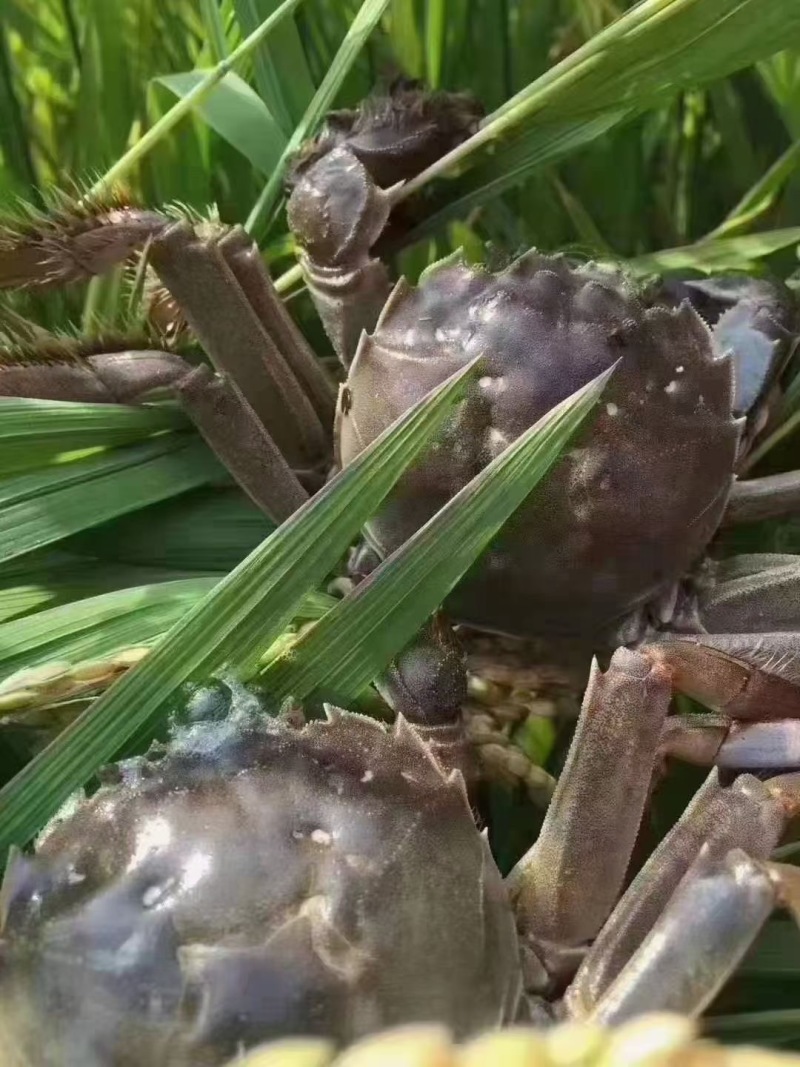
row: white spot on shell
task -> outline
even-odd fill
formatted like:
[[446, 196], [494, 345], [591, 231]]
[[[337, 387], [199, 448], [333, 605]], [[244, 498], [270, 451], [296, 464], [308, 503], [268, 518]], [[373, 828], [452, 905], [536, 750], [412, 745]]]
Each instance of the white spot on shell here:
[[374, 779], [374, 772], [371, 770], [367, 770], [361, 778], [360, 781], [363, 783], [368, 783]]
[[127, 868], [128, 872], [134, 870], [149, 854], [161, 852], [169, 846], [172, 840], [172, 831], [170, 825], [166, 819], [160, 816], [156, 816], [151, 819], [144, 821], [137, 836], [135, 847]]
[[190, 889], [197, 885], [209, 872], [212, 866], [211, 857], [206, 853], [197, 851], [191, 854], [184, 865], [184, 870], [180, 881], [182, 891]]
[[668, 385], [664, 388], [664, 392], [669, 395], [672, 395], [676, 393], [678, 389], [678, 382], [674, 379], [668, 383]]
[[67, 885], [76, 885], [80, 884], [86, 880], [86, 874], [81, 874], [72, 867], [67, 874]]
[[479, 379], [478, 384], [481, 389], [498, 393], [502, 393], [506, 391], [508, 386], [505, 377], [497, 377], [485, 376]]
[[619, 406], [613, 403], [608, 403], [606, 406], [606, 410], [608, 415], [613, 418], [619, 414]]
[[292, 832], [292, 838], [295, 840], [300, 840], [304, 839], [305, 835], [302, 831], [294, 830]]
[[311, 840], [320, 845], [330, 845], [332, 838], [331, 834], [321, 829], [316, 829], [311, 832]]
[[149, 886], [142, 894], [142, 903], [145, 908], [152, 908], [162, 901], [169, 891], [174, 885], [174, 879], [170, 878], [164, 883]]
[[508, 446], [509, 442], [508, 437], [495, 427], [491, 427], [488, 432], [488, 442], [493, 451], [500, 452], [504, 450]]
[[680, 374], [684, 373], [685, 369], [683, 365], [680, 365], [675, 368], [675, 373]]

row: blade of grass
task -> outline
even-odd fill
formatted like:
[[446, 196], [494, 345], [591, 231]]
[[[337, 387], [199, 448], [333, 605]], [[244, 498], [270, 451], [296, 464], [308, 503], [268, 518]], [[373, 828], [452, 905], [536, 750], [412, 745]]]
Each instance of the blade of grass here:
[[425, 17], [425, 33], [427, 82], [431, 89], [438, 89], [441, 84], [442, 71], [445, 48], [445, 35], [447, 19], [447, 0], [426, 0]]
[[274, 524], [237, 488], [214, 488], [200, 489], [115, 520], [69, 539], [63, 547], [73, 552], [144, 567], [158, 567], [176, 570], [226, 573], [233, 569], [274, 530]]
[[256, 666], [259, 656], [281, 632], [304, 596], [317, 585], [339, 560], [356, 534], [408, 466], [435, 435], [464, 393], [475, 364], [470, 365], [405, 414], [212, 590], [185, 618], [178, 622], [153, 652], [76, 720], [0, 791], [0, 856], [13, 844], [24, 845], [73, 791], [87, 781], [100, 765], [113, 757], [129, 739], [160, 718], [178, 700], [185, 685], [225, 668], [245, 673]]
[[201, 0], [200, 7], [204, 25], [206, 29], [207, 45], [212, 54], [213, 62], [219, 62], [227, 56], [229, 51], [219, 6], [218, 0]]
[[[309, 70], [300, 37], [293, 19], [287, 19], [274, 33], [268, 41], [262, 41], [253, 53], [255, 82], [259, 95], [279, 123], [286, 139], [307, 108], [313, 96], [315, 86]], [[276, 7], [276, 0], [234, 0], [234, 10], [244, 33], [250, 33]]]
[[443, 507], [434, 517], [294, 645], [290, 654], [272, 663], [262, 675], [263, 685], [276, 704], [289, 695], [301, 701], [312, 694], [343, 703], [356, 697], [389, 663], [439, 606], [509, 518], [549, 470], [599, 398], [612, 371], [607, 371], [559, 404], [522, 435]]
[[[59, 660], [71, 665], [83, 659], [99, 660], [118, 650], [152, 644], [202, 599], [225, 576], [213, 575], [158, 583], [117, 590], [42, 611], [21, 620], [0, 625], [0, 693], [7, 693], [13, 686], [13, 674]], [[338, 602], [326, 594], [310, 591], [298, 607], [295, 616], [304, 619], [319, 619]]]
[[326, 113], [332, 105], [340, 86], [370, 34], [389, 4], [390, 0], [364, 0], [325, 76], [303, 117], [289, 140], [279, 163], [272, 174], [248, 217], [245, 227], [257, 240], [264, 236], [265, 229], [281, 190], [286, 169], [292, 156], [307, 138], [313, 134]]
[[7, 677], [18, 671], [56, 660], [72, 662], [89, 657], [100, 658], [120, 648], [148, 643], [164, 632], [217, 583], [222, 575], [187, 579], [118, 590], [39, 612], [22, 620], [0, 625], [0, 692], [7, 690]]
[[33, 156], [28, 138], [29, 124], [25, 119], [14, 83], [12, 62], [4, 25], [0, 25], [0, 114], [6, 116], [0, 126], [0, 144], [5, 162], [14, 172], [22, 188], [30, 189], [38, 204], [42, 206], [41, 198], [38, 189], [38, 180]]
[[[59, 550], [45, 549], [0, 565], [0, 623], [71, 602], [101, 594], [140, 585], [159, 583], [197, 576], [191, 569], [131, 565], [89, 557], [83, 557]], [[226, 570], [220, 570], [219, 576], [223, 576]]]
[[730, 236], [749, 226], [768, 211], [773, 206], [788, 180], [795, 174], [800, 164], [800, 140], [797, 140], [778, 158], [766, 172], [747, 192], [726, 217], [721, 224], [708, 234], [708, 238], [718, 238]]
[[191, 435], [165, 435], [153, 442], [123, 448], [69, 463], [57, 464], [32, 474], [25, 474], [0, 482], [0, 561], [10, 560], [116, 517], [207, 483], [225, 478], [224, 470], [204, 443]]
[[[244, 80], [234, 73], [228, 73], [219, 83], [212, 94], [204, 98], [195, 107], [205, 122], [264, 174], [269, 174], [279, 161], [286, 143], [286, 137], [263, 101]], [[155, 80], [181, 100], [195, 90], [205, 76], [202, 71], [191, 71], [161, 76]]]
[[217, 87], [227, 74], [232, 72], [239, 61], [246, 56], [285, 18], [298, 6], [301, 0], [285, 0], [270, 16], [232, 52], [204, 75], [197, 85], [183, 97], [156, 123], [94, 184], [87, 195], [87, 199], [94, 199], [120, 181], [161, 140], [186, 116]]
[[785, 229], [745, 235], [704, 239], [692, 245], [650, 253], [627, 260], [627, 265], [633, 272], [645, 274], [657, 272], [691, 269], [707, 272], [730, 270], [748, 270], [761, 259], [781, 249], [800, 243], [800, 226]]
[[746, 1043], [756, 1043], [760, 1045], [784, 1043], [788, 1041], [797, 1042], [800, 1031], [800, 1008], [773, 1011], [745, 1012], [736, 1015], [709, 1017], [704, 1020], [704, 1030], [712, 1037], [727, 1042]]
[[170, 405], [148, 406], [127, 406], [111, 404], [88, 404], [21, 398], [1, 397], [0, 402], [0, 478], [17, 471], [45, 465], [61, 454], [84, 449], [113, 447], [137, 441], [163, 431], [187, 426], [187, 419], [178, 408]]

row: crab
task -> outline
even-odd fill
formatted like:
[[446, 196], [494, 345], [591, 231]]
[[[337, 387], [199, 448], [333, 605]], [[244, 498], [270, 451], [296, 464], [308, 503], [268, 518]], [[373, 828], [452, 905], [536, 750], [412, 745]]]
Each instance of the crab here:
[[[776, 905], [798, 909], [798, 872], [768, 859], [800, 804], [800, 689], [796, 559], [771, 556], [708, 562], [706, 552], [722, 522], [784, 513], [800, 504], [800, 475], [738, 480], [795, 346], [797, 310], [790, 292], [778, 284], [734, 279], [638, 284], [616, 269], [531, 252], [496, 274], [450, 259], [429, 270], [416, 289], [391, 279], [374, 251], [414, 214], [390, 219], [404, 181], [471, 133], [479, 112], [470, 98], [400, 87], [387, 99], [336, 117], [291, 172], [288, 212], [306, 282], [347, 376], [338, 393], [284, 308], [254, 244], [241, 229], [204, 228], [120, 203], [84, 206], [8, 234], [0, 241], [0, 285], [48, 285], [91, 276], [142, 248], [214, 365], [195, 364], [170, 351], [63, 349], [58, 342], [25, 349], [0, 369], [0, 395], [139, 403], [158, 389], [171, 389], [238, 483], [277, 522], [289, 516], [336, 464], [346, 464], [400, 413], [460, 365], [480, 353], [487, 368], [426, 460], [416, 466], [364, 532], [371, 552], [359, 554], [354, 575], [401, 543], [531, 422], [602, 370], [616, 364], [599, 416], [446, 604], [451, 618], [488, 632], [554, 638], [594, 654], [577, 731], [539, 837], [502, 886], [482, 846], [442, 907], [452, 915], [429, 945], [469, 940], [462, 884], [477, 885], [495, 901], [480, 921], [498, 923], [480, 942], [487, 960], [464, 966], [464, 975], [505, 975], [493, 990], [464, 993], [468, 1018], [432, 993], [410, 1008], [407, 982], [394, 981], [384, 1015], [351, 987], [338, 1007], [302, 1008], [305, 1030], [324, 1017], [341, 1039], [432, 1011], [456, 1029], [562, 1014], [616, 1022], [646, 1010], [704, 1011]], [[186, 742], [212, 725], [176, 737], [163, 765], [122, 772], [122, 783], [46, 837], [37, 860], [16, 862], [4, 892], [5, 927], [22, 1004], [41, 1009], [38, 974], [61, 937], [93, 940], [107, 903], [111, 933], [135, 878], [117, 893], [118, 856], [113, 847], [82, 890], [70, 886], [74, 834], [93, 841], [93, 824], [119, 803], [133, 822], [124, 869], [138, 871], [137, 813], [185, 775], [185, 788], [226, 790], [226, 774], [272, 760], [237, 718], [249, 741], [218, 750], [208, 767]], [[460, 749], [463, 667], [448, 635], [434, 625], [397, 659], [380, 683], [402, 724], [385, 758], [398, 761], [416, 736], [415, 759], [463, 794], [460, 778], [448, 776], [449, 754]], [[245, 1042], [252, 1036], [224, 999], [256, 960], [244, 925], [233, 941], [241, 969], [214, 971], [215, 954], [177, 951], [194, 937], [215, 941], [219, 931], [194, 929], [190, 905], [175, 934], [159, 934], [156, 943], [175, 947], [169, 1003]], [[627, 872], [654, 778], [668, 754], [713, 768], [686, 814], [623, 894]], [[348, 980], [362, 954], [397, 974], [457, 958], [445, 952], [403, 949], [413, 921], [382, 954], [370, 944], [327, 929], [302, 943], [318, 963]], [[378, 728], [346, 718], [293, 736], [301, 778], [315, 738], [340, 739], [356, 754]], [[193, 847], [201, 833], [177, 814], [164, 823], [166, 861]], [[199, 999], [177, 982], [182, 960], [193, 975], [223, 975], [216, 992]], [[668, 714], [674, 690], [699, 699], [711, 712], [689, 717]], [[243, 870], [242, 899], [261, 915], [261, 887]], [[299, 976], [295, 1003], [313, 1006], [316, 975]], [[223, 872], [213, 862], [199, 880], [217, 897]], [[54, 885], [54, 921], [32, 905]], [[59, 902], [77, 909], [75, 929], [58, 926]], [[303, 819], [317, 801], [304, 795], [291, 817]], [[413, 806], [413, 826], [427, 826], [428, 805]], [[158, 961], [143, 948], [148, 974], [160, 975]], [[57, 979], [51, 996], [68, 998], [65, 978]], [[360, 781], [373, 770], [351, 757]], [[271, 920], [251, 936], [272, 938]], [[241, 836], [252, 851], [260, 829]], [[394, 793], [387, 808], [407, 811]], [[362, 899], [354, 887], [341, 907]]]
[[[105, 771], [100, 791], [55, 819], [42, 833], [34, 857], [13, 856], [1, 889], [0, 1014], [6, 1049], [35, 1067], [104, 1067], [145, 1062], [156, 1067], [212, 1065], [265, 1040], [286, 1036], [319, 1036], [343, 1045], [387, 1026], [432, 1022], [445, 1025], [459, 1038], [521, 1021], [543, 1024], [565, 1015], [616, 1024], [655, 1007], [695, 1011], [714, 995], [775, 903], [800, 903], [799, 872], [766, 859], [800, 797], [798, 774], [765, 783], [745, 774], [726, 788], [713, 773], [700, 796], [609, 917], [565, 994], [554, 987], [554, 972], [577, 953], [551, 940], [550, 918], [588, 933], [611, 905], [609, 874], [622, 852], [599, 853], [590, 834], [632, 828], [629, 797], [635, 773], [611, 775], [602, 800], [582, 813], [582, 833], [567, 834], [555, 848], [591, 869], [567, 887], [557, 877], [560, 867], [547, 832], [504, 881], [473, 818], [463, 776], [445, 769], [416, 730], [400, 715], [392, 729], [365, 717], [328, 707], [326, 721], [300, 722], [295, 708], [283, 717], [267, 715], [257, 694], [234, 683], [222, 682], [197, 692], [168, 744]], [[647, 707], [668, 702], [669, 680], [636, 653], [624, 652], [609, 673], [593, 678], [567, 775], [589, 771], [608, 758], [598, 741], [641, 750], [644, 735], [654, 751], [658, 730]], [[683, 877], [675, 858], [689, 853], [675, 841], [692, 843], [693, 861]]]

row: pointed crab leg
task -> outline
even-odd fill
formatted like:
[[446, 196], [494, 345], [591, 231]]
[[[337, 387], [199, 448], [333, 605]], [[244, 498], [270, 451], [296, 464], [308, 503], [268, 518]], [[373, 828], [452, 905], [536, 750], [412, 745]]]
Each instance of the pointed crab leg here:
[[270, 358], [283, 358], [291, 371], [303, 387], [323, 427], [328, 428], [333, 424], [336, 407], [336, 391], [329, 377], [285, 307], [266, 269], [258, 247], [242, 227], [238, 226], [230, 230], [219, 242], [219, 249], [275, 348]]
[[308, 495], [266, 429], [242, 395], [227, 382], [215, 376], [208, 367], [202, 366], [195, 369], [176, 385], [175, 392], [201, 434], [231, 474], [256, 504], [279, 525], [307, 500]]
[[724, 525], [761, 521], [765, 519], [784, 517], [800, 511], [800, 471], [792, 471], [764, 477], [740, 480], [734, 483], [723, 518]]
[[594, 938], [619, 897], [649, 792], [656, 753], [671, 694], [670, 672], [638, 653], [619, 648], [604, 674], [594, 662], [574, 740], [537, 842], [512, 871], [508, 881], [523, 937], [551, 973], [559, 971], [559, 958]]
[[787, 632], [800, 633], [800, 560], [797, 555], [781, 554], [745, 554], [707, 564], [697, 600], [700, 628], [710, 634], [730, 635]]
[[716, 768], [710, 775], [678, 822], [664, 839], [631, 884], [593, 944], [567, 993], [566, 1002], [569, 1013], [577, 1018], [589, 1015], [655, 926], [673, 894], [702, 851], [710, 862], [722, 861], [733, 849], [741, 849], [756, 860], [766, 860], [779, 841], [788, 819], [800, 802], [800, 775], [794, 774], [765, 783], [750, 775], [741, 775], [730, 787], [722, 788]]
[[721, 860], [704, 847], [676, 890], [663, 914], [590, 1015], [591, 1019], [607, 1025], [615, 1025], [645, 1011], [665, 1011], [697, 1015], [709, 1005], [745, 955], [775, 907], [788, 907], [796, 917], [800, 915], [800, 872], [794, 867], [754, 860], [741, 849], [732, 849]]
[[206, 241], [198, 237], [188, 223], [182, 222], [170, 226], [152, 240], [149, 257], [157, 272], [184, 310], [191, 325], [218, 370], [231, 378], [270, 433], [288, 461], [294, 465], [320, 462], [329, 452], [327, 435], [311, 403], [261, 322], [226, 258], [225, 241]]
[[221, 376], [217, 377], [172, 353], [129, 350], [88, 355], [80, 346], [44, 334], [27, 339], [32, 351], [0, 367], [0, 395], [107, 403], [137, 403], [158, 387], [175, 392], [209, 444], [257, 505], [279, 523], [308, 497], [292, 466], [321, 476], [331, 463], [329, 432], [335, 409], [335, 390], [280, 302], [254, 243], [238, 228], [203, 240], [187, 222], [172, 223], [165, 215], [126, 207], [113, 207], [93, 213], [72, 208], [0, 234], [0, 286], [44, 287], [89, 277], [123, 261], [146, 244], [150, 260], [186, 314]]

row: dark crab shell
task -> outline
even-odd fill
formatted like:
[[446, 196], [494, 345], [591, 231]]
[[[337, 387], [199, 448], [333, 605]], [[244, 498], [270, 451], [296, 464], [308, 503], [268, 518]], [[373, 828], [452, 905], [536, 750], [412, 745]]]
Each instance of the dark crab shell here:
[[380, 1028], [408, 1022], [439, 1020], [462, 1036], [514, 1017], [520, 994], [520, 962], [513, 914], [485, 839], [475, 827], [459, 774], [446, 775], [402, 719], [392, 732], [368, 719], [341, 711], [301, 729], [265, 717], [252, 696], [237, 694], [233, 713], [222, 721], [198, 723], [179, 732], [162, 758], [134, 760], [119, 766], [117, 783], [105, 786], [47, 832], [32, 859], [18, 856], [8, 870], [1, 897], [0, 1024], [4, 1044], [38, 1067], [100, 1067], [219, 1064], [238, 1050], [273, 1037], [318, 1034], [344, 1043]]
[[399, 282], [372, 336], [363, 336], [347, 382], [349, 407], [338, 416], [339, 459], [345, 465], [407, 408], [473, 357], [484, 356], [486, 370], [425, 460], [416, 466], [366, 532], [381, 555], [400, 545], [510, 442], [558, 402], [619, 360], [594, 423], [520, 510], [454, 594], [448, 606], [456, 618], [487, 629], [522, 635], [587, 636], [604, 632], [629, 612], [667, 590], [703, 552], [719, 523], [730, 490], [742, 425], [732, 416], [733, 377], [730, 359], [717, 347], [706, 324], [687, 302], [676, 309], [646, 306], [632, 284], [619, 273], [531, 252], [496, 275], [452, 258], [429, 270], [416, 289]]

